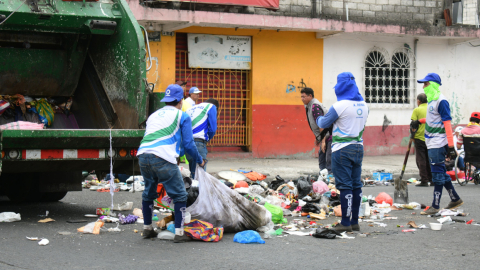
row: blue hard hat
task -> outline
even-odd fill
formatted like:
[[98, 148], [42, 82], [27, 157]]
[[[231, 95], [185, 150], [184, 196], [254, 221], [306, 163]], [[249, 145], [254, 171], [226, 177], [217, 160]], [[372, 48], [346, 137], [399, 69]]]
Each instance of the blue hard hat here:
[[439, 85], [443, 85], [441, 83], [441, 79], [439, 75], [435, 73], [428, 73], [426, 77], [423, 79], [416, 81], [419, 83], [423, 83], [428, 81], [428, 82], [432, 81], [438, 83]]
[[179, 101], [183, 99], [184, 93], [183, 89], [180, 85], [174, 84], [170, 84], [167, 88], [165, 92], [165, 95], [161, 102], [166, 102]]

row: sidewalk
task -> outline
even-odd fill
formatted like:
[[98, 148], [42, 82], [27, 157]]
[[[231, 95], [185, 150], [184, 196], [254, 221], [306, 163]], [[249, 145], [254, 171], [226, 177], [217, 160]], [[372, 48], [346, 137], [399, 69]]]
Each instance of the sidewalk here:
[[[313, 158], [309, 159], [277, 159], [233, 158], [231, 159], [213, 159], [208, 161], [207, 172], [213, 173], [225, 170], [229, 170], [246, 169], [256, 171], [267, 175], [270, 179], [278, 175], [284, 178], [297, 178], [302, 175], [314, 174], [318, 174], [319, 170], [318, 163], [318, 159]], [[368, 156], [364, 157], [362, 169], [362, 177], [371, 177], [373, 171], [384, 170], [386, 172], [391, 173], [398, 177], [402, 168], [404, 159], [404, 155], [392, 155], [390, 156]], [[405, 172], [404, 179], [408, 179], [412, 177], [419, 179], [418, 172], [415, 160], [415, 155], [410, 155]]]

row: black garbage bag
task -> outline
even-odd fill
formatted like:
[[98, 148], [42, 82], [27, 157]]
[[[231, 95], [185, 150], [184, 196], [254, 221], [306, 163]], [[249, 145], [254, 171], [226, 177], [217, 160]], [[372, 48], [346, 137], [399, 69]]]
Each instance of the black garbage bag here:
[[190, 188], [192, 184], [192, 179], [189, 177], [185, 177], [183, 178], [184, 184], [186, 189]]
[[234, 188], [234, 184], [228, 181], [225, 181], [224, 184], [228, 187], [232, 189]]
[[309, 181], [304, 178], [305, 177], [300, 177], [298, 180], [297, 184], [298, 198], [301, 199], [303, 198], [313, 191], [312, 186], [309, 182]]
[[275, 179], [271, 182], [270, 183], [268, 186], [269, 188], [273, 190], [277, 190], [278, 187], [286, 183], [286, 181], [284, 179], [277, 175]]
[[290, 206], [289, 210], [292, 211], [293, 211], [297, 208], [299, 204], [297, 203], [291, 203]]
[[314, 234], [312, 235], [317, 238], [335, 239], [337, 235], [340, 236], [342, 235], [334, 230], [322, 228], [317, 228]]
[[312, 203], [307, 203], [303, 206], [302, 207], [302, 212], [311, 213], [309, 212], [319, 214], [321, 211], [320, 207]]
[[197, 199], [197, 198], [199, 195], [199, 191], [198, 187], [189, 187], [191, 188], [187, 189], [187, 201], [186, 206], [188, 207], [192, 205]]
[[330, 205], [332, 208], [341, 204], [340, 200], [336, 199], [338, 200], [330, 200]]

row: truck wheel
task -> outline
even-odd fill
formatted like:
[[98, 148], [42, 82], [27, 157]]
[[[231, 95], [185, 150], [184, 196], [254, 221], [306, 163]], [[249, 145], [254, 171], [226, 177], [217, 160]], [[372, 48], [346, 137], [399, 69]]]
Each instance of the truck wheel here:
[[43, 195], [41, 199], [42, 202], [55, 202], [60, 200], [64, 198], [68, 192], [66, 191], [62, 192], [47, 192], [43, 193]]

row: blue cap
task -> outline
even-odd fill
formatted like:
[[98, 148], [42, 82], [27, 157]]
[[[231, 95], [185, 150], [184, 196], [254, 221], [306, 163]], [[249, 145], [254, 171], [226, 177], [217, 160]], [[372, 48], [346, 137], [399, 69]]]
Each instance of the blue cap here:
[[196, 87], [191, 87], [189, 91], [189, 94], [197, 94], [202, 92]]
[[166, 102], [179, 101], [183, 99], [184, 94], [183, 89], [180, 85], [174, 84], [170, 84], [167, 88], [165, 92], [165, 95], [161, 102]]
[[428, 73], [426, 77], [423, 79], [417, 81], [418, 83], [422, 83], [432, 81], [438, 83], [439, 85], [443, 85], [441, 83], [441, 79], [439, 75], [435, 73]]

